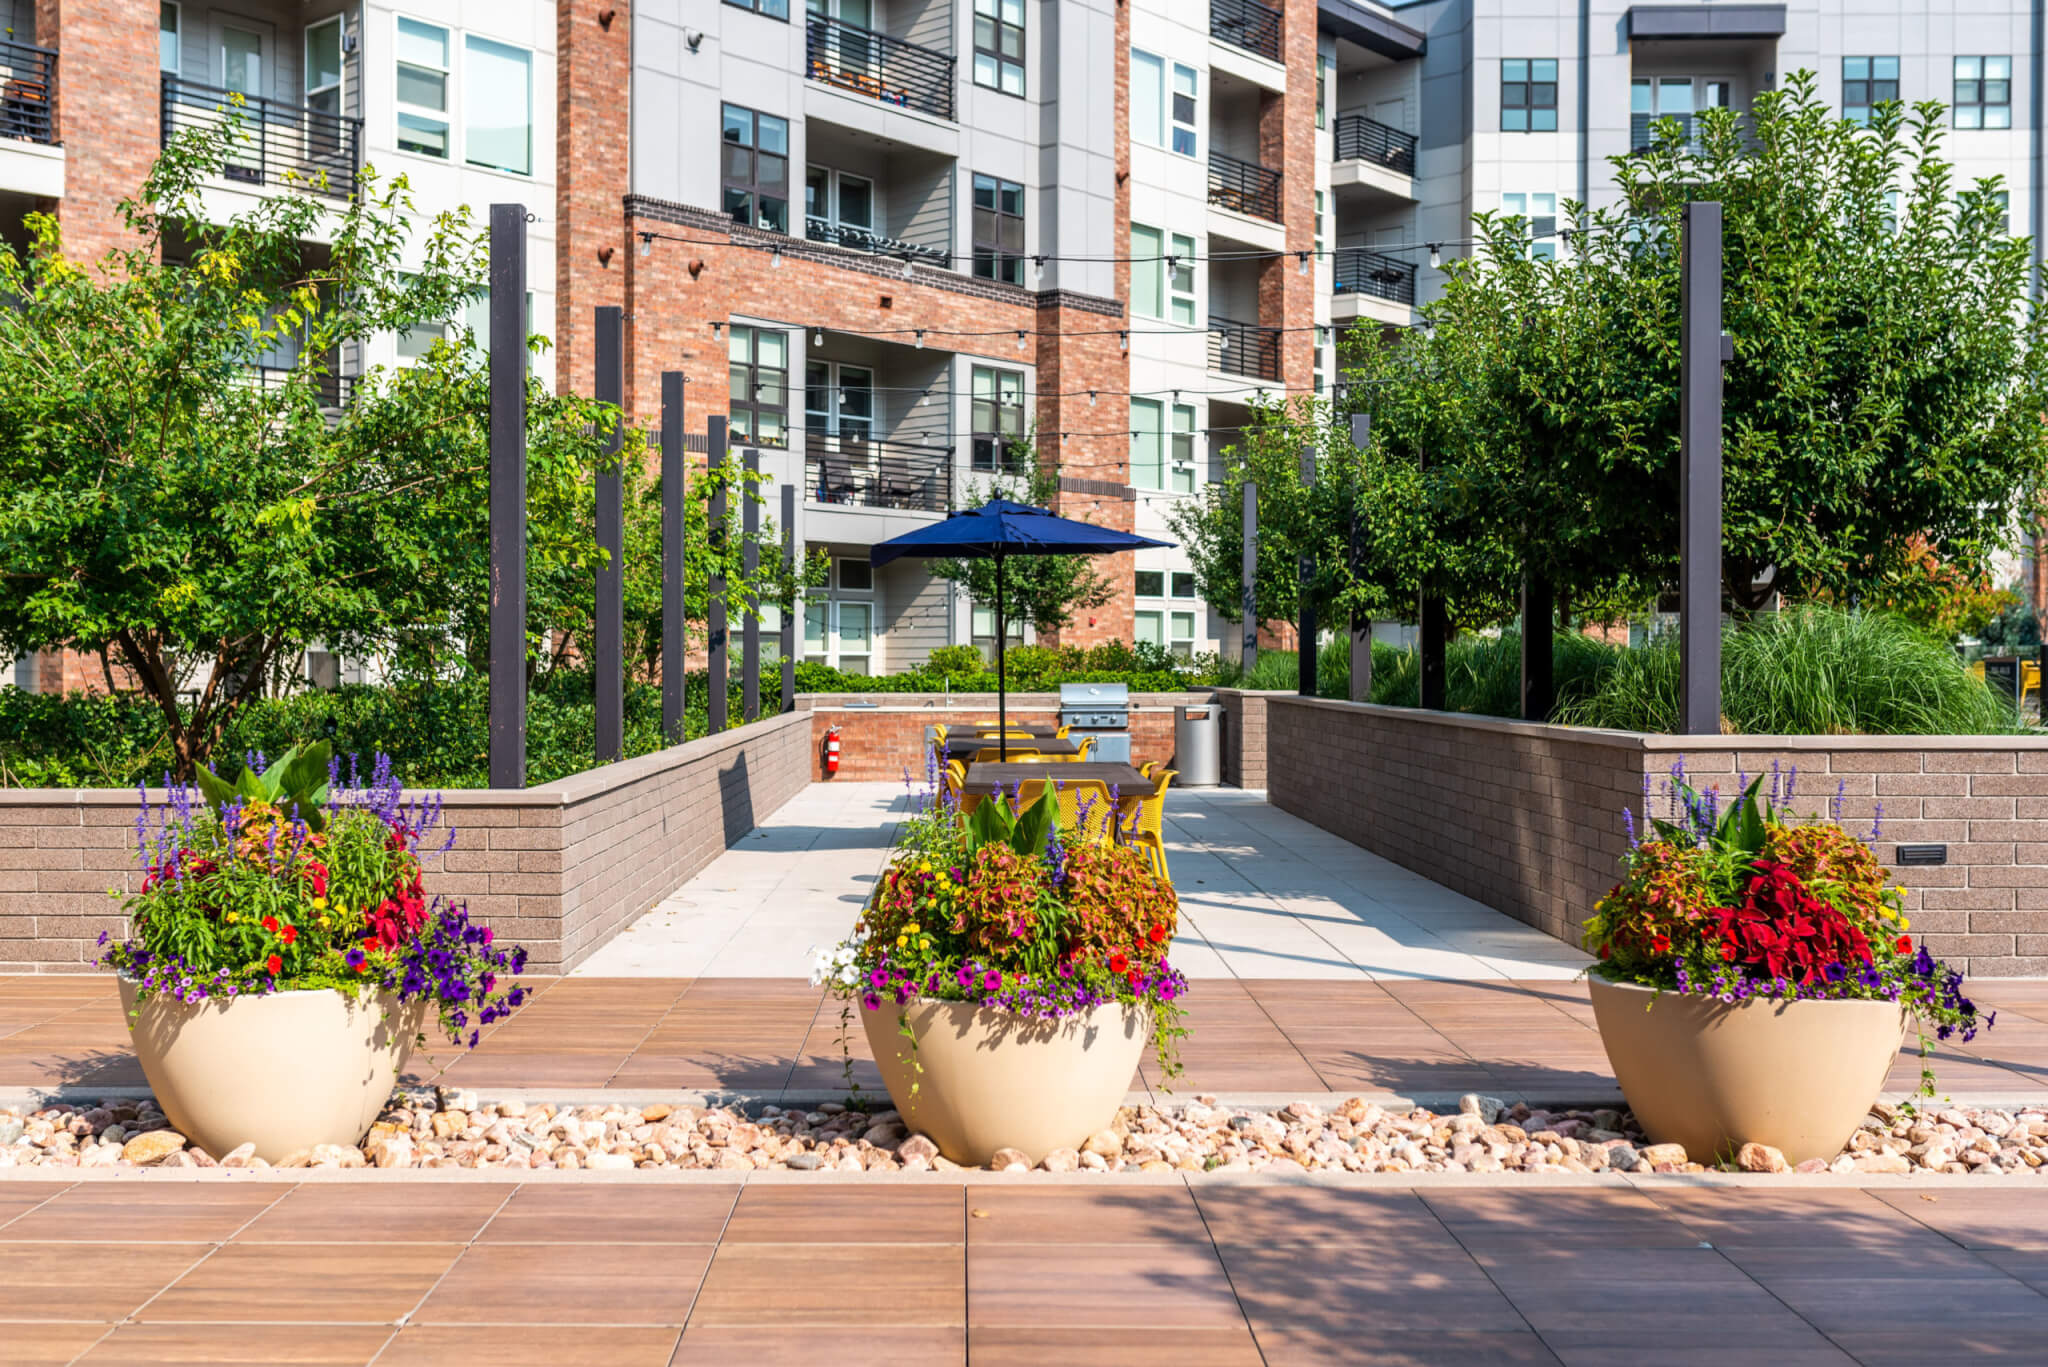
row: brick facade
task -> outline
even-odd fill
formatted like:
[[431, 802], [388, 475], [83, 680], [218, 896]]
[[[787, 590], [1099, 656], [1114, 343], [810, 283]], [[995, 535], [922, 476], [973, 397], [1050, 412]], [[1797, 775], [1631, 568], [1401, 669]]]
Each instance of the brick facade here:
[[1511, 916], [1576, 944], [1578, 925], [1615, 880], [1626, 840], [1619, 813], [1641, 805], [1645, 774], [1660, 780], [1679, 756], [1701, 777], [1767, 772], [1774, 760], [1798, 768], [1802, 805], [1819, 812], [1842, 790], [1844, 824], [1854, 831], [1883, 813], [1879, 857], [1894, 860], [1899, 842], [1945, 843], [1947, 864], [1894, 868], [1914, 926], [1931, 950], [1978, 976], [2048, 975], [2048, 737], [1679, 737], [1581, 729], [1351, 703], [1272, 696], [1268, 704], [1268, 787], [1274, 804]]
[[55, 110], [55, 136], [65, 150], [64, 198], [57, 206], [67, 255], [78, 260], [96, 260], [109, 250], [132, 243], [116, 206], [136, 194], [161, 148], [158, 6], [148, 0], [36, 0], [36, 41], [59, 52]]
[[[564, 392], [591, 393], [594, 373], [592, 351], [593, 310], [600, 306], [626, 306], [629, 249], [619, 208], [629, 188], [632, 7], [621, 0], [608, 0], [603, 4], [561, 4], [558, 10], [556, 196], [556, 318], [554, 327], [557, 385]], [[629, 375], [633, 329], [627, 329]]]
[[[955, 695], [945, 701], [928, 694], [872, 694], [864, 695], [805, 695], [798, 704], [811, 715], [812, 777], [824, 782], [823, 748], [827, 727], [839, 726], [842, 751], [839, 781], [901, 781], [907, 769], [914, 784], [924, 783], [923, 748], [927, 727], [939, 723], [958, 730], [997, 716], [997, 700], [993, 694]], [[1173, 767], [1175, 707], [1211, 702], [1212, 694], [1205, 692], [1182, 694], [1133, 694], [1131, 724], [1133, 764], [1157, 761]], [[1059, 705], [1056, 693], [1018, 693], [1008, 696], [1007, 719], [1016, 724], [1057, 724]]]
[[[524, 791], [459, 790], [446, 793], [447, 818], [457, 829], [457, 845], [427, 871], [428, 892], [461, 899], [500, 934], [527, 946], [536, 972], [570, 970], [795, 795], [808, 780], [809, 719], [786, 715]], [[127, 925], [110, 893], [136, 890], [133, 793], [113, 790], [0, 790], [0, 972], [91, 972], [98, 934], [125, 935]]]

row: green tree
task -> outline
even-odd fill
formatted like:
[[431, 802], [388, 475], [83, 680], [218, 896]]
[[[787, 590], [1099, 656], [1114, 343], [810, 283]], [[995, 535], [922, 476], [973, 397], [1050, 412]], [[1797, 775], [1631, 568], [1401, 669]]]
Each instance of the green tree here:
[[[1092, 557], [1075, 555], [1005, 557], [999, 572], [1006, 617], [1011, 623], [1029, 622], [1039, 633], [1050, 633], [1071, 626], [1077, 613], [1104, 606], [1114, 596], [1115, 585], [1094, 570]], [[1043, 467], [1032, 439], [1015, 439], [1007, 445], [1007, 471], [986, 481], [969, 484], [963, 507], [977, 507], [997, 497], [1036, 506], [1051, 507], [1058, 492], [1058, 477]], [[932, 575], [965, 586], [974, 604], [993, 608], [997, 600], [998, 564], [992, 557], [937, 559], [929, 562]]]
[[[314, 640], [353, 654], [383, 653], [417, 674], [444, 678], [487, 650], [482, 606], [487, 598], [488, 375], [481, 353], [464, 333], [413, 365], [356, 379], [341, 403], [336, 361], [344, 345], [454, 317], [485, 275], [483, 234], [458, 215], [435, 219], [406, 263], [413, 211], [406, 181], [364, 174], [345, 203], [301, 192], [276, 194], [221, 223], [208, 221], [201, 190], [248, 136], [234, 111], [219, 127], [183, 134], [164, 151], [135, 198], [121, 204], [132, 244], [87, 267], [65, 259], [56, 220], [31, 214], [28, 248], [0, 247], [0, 290], [16, 304], [0, 312], [0, 644], [12, 651], [73, 647], [125, 667], [162, 715], [174, 766], [185, 775], [207, 758], [232, 718]], [[617, 410], [528, 382], [529, 652], [543, 648], [569, 583], [587, 581], [599, 560], [588, 510], [594, 474]]]

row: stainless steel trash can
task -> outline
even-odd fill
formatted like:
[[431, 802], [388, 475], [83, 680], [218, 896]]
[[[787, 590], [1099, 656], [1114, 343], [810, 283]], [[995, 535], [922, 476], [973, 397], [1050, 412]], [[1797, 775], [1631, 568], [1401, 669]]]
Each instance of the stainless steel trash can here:
[[1221, 729], [1222, 709], [1215, 705], [1176, 706], [1174, 767], [1178, 772], [1174, 785], [1184, 787], [1216, 787], [1221, 782]]

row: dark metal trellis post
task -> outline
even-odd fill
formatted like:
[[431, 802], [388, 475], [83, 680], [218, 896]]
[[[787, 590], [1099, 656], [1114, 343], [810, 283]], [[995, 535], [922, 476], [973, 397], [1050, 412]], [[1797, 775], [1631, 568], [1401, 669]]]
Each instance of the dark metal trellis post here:
[[1242, 623], [1241, 667], [1247, 686], [1256, 664], [1258, 623], [1256, 589], [1258, 504], [1256, 483], [1247, 482], [1243, 487], [1241, 521], [1242, 525], [1241, 592]]
[[[1440, 592], [1434, 592], [1425, 577], [1418, 604], [1419, 641], [1418, 646], [1419, 704], [1423, 709], [1444, 710], [1446, 696], [1446, 655], [1449, 632], [1446, 603]], [[1427, 469], [1427, 454], [1418, 452], [1418, 468]]]
[[1525, 572], [1521, 605], [1521, 716], [1524, 720], [1547, 721], [1555, 704], [1553, 640], [1556, 618], [1556, 597], [1554, 587], [1548, 578], [1533, 571]]
[[596, 476], [596, 538], [605, 558], [595, 574], [595, 759], [600, 765], [623, 758], [623, 526], [622, 471], [618, 460], [623, 440], [622, 310], [615, 306], [601, 306], [595, 309], [595, 398], [615, 410], [606, 445], [606, 461]]
[[759, 451], [750, 445], [744, 452], [745, 483], [741, 490], [743, 531], [742, 564], [747, 583], [747, 610], [742, 627], [743, 720], [748, 723], [758, 720], [761, 708], [760, 667], [761, 634], [756, 586], [760, 567], [759, 530], [759, 505], [754, 477], [759, 471]]
[[525, 784], [526, 664], [526, 403], [527, 343], [524, 314], [527, 261], [526, 209], [522, 204], [493, 204], [490, 209], [489, 426], [489, 655], [490, 659], [489, 774], [492, 788], [521, 789]]
[[727, 585], [721, 562], [727, 545], [727, 498], [725, 482], [727, 451], [727, 418], [714, 415], [707, 423], [707, 459], [716, 473], [708, 508], [708, 541], [713, 567], [708, 589], [706, 622], [709, 672], [707, 703], [708, 730], [712, 735], [722, 731], [728, 722], [728, 640], [725, 596]]
[[[1369, 703], [1372, 683], [1371, 621], [1361, 610], [1354, 608], [1349, 628], [1349, 700]], [[1350, 572], [1355, 582], [1363, 576], [1363, 522], [1361, 508], [1363, 493], [1356, 480], [1358, 465], [1354, 459], [1351, 504], [1348, 521], [1348, 548]], [[1354, 413], [1350, 419], [1350, 433], [1353, 448], [1362, 455], [1367, 448], [1370, 438], [1370, 416], [1365, 413]]]
[[[1301, 696], [1312, 697], [1317, 693], [1318, 624], [1312, 593], [1317, 567], [1314, 555], [1305, 551], [1299, 558], [1297, 570], [1298, 627], [1297, 632], [1298, 660], [1298, 690]], [[1300, 454], [1300, 476], [1305, 495], [1314, 488], [1316, 477], [1316, 453], [1313, 446], [1305, 445]]]
[[667, 744], [678, 744], [685, 738], [687, 633], [685, 585], [686, 469], [685, 378], [682, 373], [670, 371], [662, 374], [661, 452], [663, 577], [662, 582], [662, 735]]
[[[796, 614], [803, 609], [801, 597], [793, 591], [790, 601], [780, 614], [779, 646], [781, 697], [780, 712], [795, 711]], [[796, 485], [785, 482], [781, 487], [781, 517], [783, 533], [783, 564], [785, 580], [794, 585], [797, 571], [796, 518]]]
[[1691, 202], [1683, 210], [1681, 245], [1681, 295], [1680, 722], [1684, 734], [1719, 734], [1721, 714], [1720, 645], [1722, 537], [1722, 206], [1716, 201]]

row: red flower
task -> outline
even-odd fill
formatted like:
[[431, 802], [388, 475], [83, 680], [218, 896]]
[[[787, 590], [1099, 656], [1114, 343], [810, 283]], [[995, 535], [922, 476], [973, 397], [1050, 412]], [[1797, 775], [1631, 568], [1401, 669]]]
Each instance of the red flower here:
[[266, 968], [269, 974], [274, 977], [281, 973], [282, 961], [278, 955], [272, 953], [266, 961]]
[[1155, 944], [1164, 943], [1167, 937], [1167, 931], [1165, 925], [1154, 925], [1148, 933], [1148, 939]]
[[1893, 947], [1896, 954], [1905, 955], [1912, 953], [1913, 945], [1910, 936], [1900, 936], [1895, 942]]
[[1129, 962], [1127, 956], [1121, 952], [1116, 952], [1111, 955], [1108, 962], [1108, 966], [1111, 972], [1120, 975], [1125, 973], [1128, 969]]
[[283, 944], [288, 947], [293, 944], [298, 935], [296, 927], [289, 924], [284, 924], [278, 933]]
[[1141, 976], [1138, 972], [1133, 971], [1126, 977], [1130, 987], [1135, 991], [1140, 988]]
[[266, 916], [261, 920], [261, 925], [263, 929], [274, 934], [278, 932], [279, 928], [279, 921], [273, 916]]
[[327, 895], [329, 872], [324, 864], [318, 861], [309, 861], [305, 868], [305, 872], [312, 885], [314, 896]]

